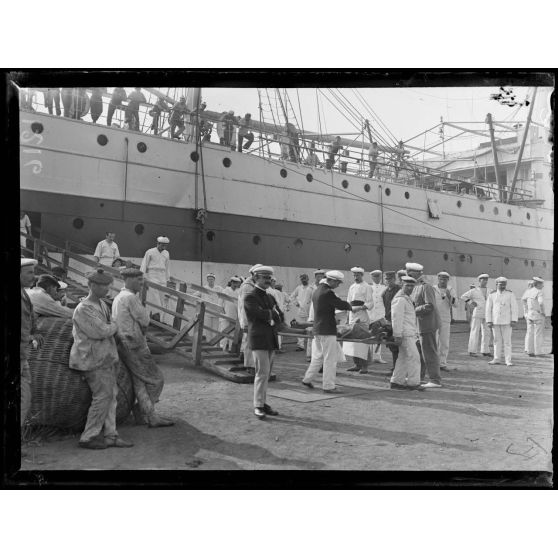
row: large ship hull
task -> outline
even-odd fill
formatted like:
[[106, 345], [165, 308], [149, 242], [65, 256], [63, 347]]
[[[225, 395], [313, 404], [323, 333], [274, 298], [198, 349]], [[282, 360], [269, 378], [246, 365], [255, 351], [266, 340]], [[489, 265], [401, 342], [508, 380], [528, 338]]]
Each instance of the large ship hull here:
[[[406, 261], [420, 261], [430, 276], [443, 269], [452, 275], [452, 284], [462, 293], [480, 272], [510, 278], [509, 286], [519, 297], [533, 274], [552, 279], [553, 214], [549, 209], [519, 207], [405, 185], [381, 181], [235, 152], [214, 144], [204, 144], [200, 158], [196, 158], [194, 144], [40, 114], [21, 112], [21, 203], [41, 229], [46, 240], [58, 241], [69, 238], [93, 247], [108, 229], [116, 233], [121, 255], [138, 260], [161, 233], [171, 238], [172, 273], [195, 283], [207, 272], [214, 271], [223, 283], [232, 273], [245, 275], [249, 266], [257, 262], [273, 265], [280, 280], [290, 289], [296, 285], [298, 273], [318, 267], [347, 270], [357, 264], [369, 269], [400, 269]], [[432, 218], [428, 204], [435, 201], [440, 218]], [[551, 280], [545, 284], [545, 293], [551, 305]]]

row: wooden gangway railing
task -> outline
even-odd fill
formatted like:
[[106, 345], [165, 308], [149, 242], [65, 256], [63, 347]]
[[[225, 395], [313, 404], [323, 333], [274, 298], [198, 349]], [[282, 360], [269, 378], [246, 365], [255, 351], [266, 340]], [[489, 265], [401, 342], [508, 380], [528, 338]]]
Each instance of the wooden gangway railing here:
[[[175, 349], [180, 345], [181, 351], [195, 366], [203, 365], [204, 353], [217, 350], [222, 339], [229, 339], [233, 345], [228, 357], [238, 356], [242, 334], [238, 318], [231, 318], [224, 313], [222, 306], [203, 299], [198, 293], [216, 298], [222, 303], [226, 301], [237, 303], [236, 299], [226, 294], [211, 291], [199, 285], [172, 278], [177, 288], [157, 284], [145, 277], [142, 291], [140, 295], [143, 302], [153, 315], [159, 314], [160, 319], [151, 319], [149, 329], [146, 334], [149, 340], [167, 350]], [[77, 300], [87, 294], [86, 279], [87, 273], [98, 268], [113, 276], [114, 280], [110, 287], [108, 302], [120, 291], [124, 282], [119, 269], [102, 265], [90, 256], [77, 253], [69, 248], [76, 247], [90, 251], [90, 247], [71, 241], [66, 241], [64, 247], [30, 235], [20, 234], [26, 238], [27, 246], [21, 249], [22, 255], [33, 257], [39, 261], [39, 271], [48, 273], [56, 266], [62, 267], [68, 275], [69, 297]], [[164, 307], [151, 301], [147, 296], [148, 289], [161, 293], [169, 299], [168, 307]], [[210, 317], [224, 321], [228, 324], [220, 330], [210, 326]], [[166, 322], [172, 319], [172, 325]]]

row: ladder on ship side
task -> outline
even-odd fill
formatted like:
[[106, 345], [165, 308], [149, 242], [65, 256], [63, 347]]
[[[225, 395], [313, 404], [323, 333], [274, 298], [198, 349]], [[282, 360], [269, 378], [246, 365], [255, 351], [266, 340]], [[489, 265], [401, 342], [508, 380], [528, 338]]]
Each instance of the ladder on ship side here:
[[[220, 300], [237, 301], [225, 294], [211, 292], [201, 286], [172, 278], [177, 284], [177, 288], [166, 287], [144, 279], [144, 287], [140, 295], [143, 301], [152, 312], [152, 318], [146, 334], [152, 352], [157, 353], [173, 351], [181, 356], [187, 364], [198, 367], [237, 383], [253, 383], [254, 375], [244, 367], [240, 357], [240, 345], [242, 333], [238, 319], [226, 316], [221, 306], [200, 298], [203, 294], [217, 296]], [[27, 246], [21, 249], [22, 256], [36, 258], [39, 263], [36, 270], [40, 273], [51, 273], [53, 267], [61, 267], [68, 273], [65, 281], [68, 285], [67, 296], [71, 306], [75, 306], [83, 296], [87, 296], [86, 273], [101, 267], [114, 278], [106, 302], [111, 304], [113, 296], [119, 292], [124, 283], [119, 269], [101, 265], [88, 255], [93, 250], [84, 251], [84, 246], [68, 240], [63, 247], [30, 235], [21, 235], [26, 237]], [[148, 289], [164, 294], [169, 300], [168, 308], [151, 301], [147, 294]], [[210, 326], [211, 317], [229, 323], [220, 330]], [[223, 339], [229, 340], [232, 346], [230, 352], [220, 346]], [[172, 318], [172, 325], [164, 322]], [[74, 251], [74, 245], [80, 252]], [[153, 318], [158, 313], [159, 319]], [[201, 293], [195, 295], [190, 292]]]

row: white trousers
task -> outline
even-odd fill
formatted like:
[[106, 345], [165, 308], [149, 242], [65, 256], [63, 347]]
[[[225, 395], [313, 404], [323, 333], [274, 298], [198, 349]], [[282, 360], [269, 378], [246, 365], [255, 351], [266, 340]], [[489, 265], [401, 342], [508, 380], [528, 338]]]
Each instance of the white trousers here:
[[249, 346], [248, 341], [248, 333], [243, 333], [241, 345], [241, 349], [240, 349], [244, 356], [244, 366], [249, 368], [253, 368], [255, 367], [254, 363], [254, 359], [252, 350]]
[[503, 352], [506, 363], [511, 363], [512, 351], [512, 344], [511, 340], [512, 334], [512, 328], [510, 324], [504, 325], [493, 325], [494, 341], [494, 359], [499, 361]]
[[491, 336], [490, 329], [487, 327], [485, 318], [479, 318], [473, 317], [471, 320], [471, 325], [468, 349], [468, 352], [473, 353], [479, 352], [479, 333], [481, 338], [480, 351], [482, 353], [490, 353], [489, 348]]
[[[146, 298], [146, 302], [159, 305], [167, 310], [169, 307], [169, 296], [165, 293], [154, 288], [148, 288]], [[167, 285], [165, 273], [148, 272], [146, 276], [148, 280], [166, 287]], [[162, 311], [157, 308], [151, 307], [149, 311], [153, 314], [160, 313], [160, 319], [162, 323], [169, 324], [173, 324], [174, 317], [166, 312]]]
[[[298, 322], [307, 322], [308, 320], [309, 314], [300, 308], [298, 308], [296, 317]], [[305, 348], [305, 342], [309, 341], [308, 340], [307, 338], [298, 338], [297, 342], [297, 346], [303, 348]]]
[[527, 331], [525, 339], [525, 349], [529, 354], [542, 355], [543, 353], [544, 329], [544, 320], [531, 320], [527, 319]]
[[437, 332], [438, 351], [440, 362], [440, 366], [447, 366], [447, 358], [449, 350], [450, 332], [451, 322], [442, 321], [440, 327]]
[[400, 345], [397, 359], [391, 380], [391, 382], [404, 385], [416, 386], [420, 384], [420, 369], [421, 371], [420, 355], [416, 343], [416, 336], [406, 336], [402, 338], [402, 344]]
[[273, 364], [274, 356], [274, 350], [253, 350], [252, 353], [254, 360], [255, 369], [254, 390], [254, 407], [263, 408], [266, 402], [266, 395], [268, 383]]
[[338, 347], [337, 340], [335, 335], [315, 335], [312, 341], [312, 360], [305, 374], [303, 381], [307, 383], [311, 382], [318, 374], [323, 365], [323, 389], [331, 389], [335, 388], [336, 373], [338, 354]]

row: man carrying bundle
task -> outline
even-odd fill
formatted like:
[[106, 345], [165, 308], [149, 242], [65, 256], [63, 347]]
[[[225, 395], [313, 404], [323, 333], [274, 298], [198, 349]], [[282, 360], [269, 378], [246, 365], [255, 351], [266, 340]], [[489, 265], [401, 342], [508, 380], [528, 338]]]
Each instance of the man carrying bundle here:
[[76, 308], [73, 317], [73, 333], [74, 342], [71, 349], [69, 364], [71, 368], [82, 372], [92, 392], [92, 401], [88, 412], [87, 421], [79, 442], [80, 447], [88, 449], [105, 449], [109, 447], [127, 448], [134, 445], [120, 438], [116, 429], [116, 412], [118, 388], [116, 381], [119, 368], [119, 359], [114, 335], [117, 330], [116, 324], [112, 321], [109, 306], [102, 300], [108, 293], [113, 278], [102, 269], [87, 274], [89, 294]]
[[114, 299], [112, 307], [112, 317], [117, 326], [118, 353], [130, 371], [137, 401], [133, 411], [137, 424], [147, 424], [149, 428], [171, 426], [173, 422], [158, 415], [155, 411], [155, 404], [158, 400], [164, 385], [163, 374], [154, 361], [148, 346], [145, 334], [146, 329], [150, 321], [149, 312], [142, 303], [138, 295], [143, 285], [143, 273], [136, 269], [123, 269], [121, 274], [125, 281], [125, 285]]

